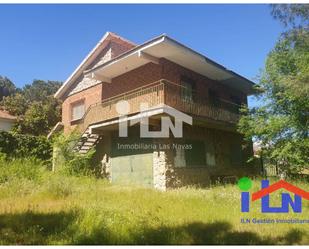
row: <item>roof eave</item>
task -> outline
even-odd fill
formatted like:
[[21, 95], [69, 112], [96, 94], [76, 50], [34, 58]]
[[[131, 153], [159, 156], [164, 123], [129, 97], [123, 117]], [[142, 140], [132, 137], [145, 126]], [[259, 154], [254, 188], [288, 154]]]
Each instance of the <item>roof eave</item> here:
[[139, 51], [142, 51], [148, 47], [152, 46], [162, 41], [166, 40], [176, 44], [176, 45], [188, 50], [192, 53], [193, 53], [204, 59], [206, 62], [228, 73], [236, 79], [236, 80], [245, 82], [248, 85], [242, 89], [245, 94], [250, 95], [255, 94], [254, 87], [255, 83], [252, 81], [242, 76], [231, 70], [230, 70], [218, 63], [201, 54], [190, 48], [167, 36], [166, 34], [163, 34], [140, 45], [131, 49], [120, 55], [98, 66], [88, 70], [84, 71], [85, 75], [96, 71], [100, 69], [116, 63], [120, 60], [133, 54]]
[[83, 72], [87, 66], [91, 63], [91, 59], [101, 52], [101, 50], [106, 46], [102, 46], [106, 41], [109, 36], [113, 36], [123, 40], [128, 43], [130, 43], [135, 46], [136, 44], [115, 34], [111, 32], [106, 32], [99, 42], [97, 44], [87, 55], [84, 59], [63, 84], [54, 95], [54, 97], [60, 99], [69, 88], [70, 87], [72, 82], [78, 78]]

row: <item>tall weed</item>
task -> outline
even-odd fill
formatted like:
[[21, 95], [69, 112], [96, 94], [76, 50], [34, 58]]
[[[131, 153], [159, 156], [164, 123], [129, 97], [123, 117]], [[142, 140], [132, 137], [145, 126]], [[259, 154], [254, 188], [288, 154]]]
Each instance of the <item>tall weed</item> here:
[[0, 184], [1, 184], [15, 180], [30, 180], [36, 182], [42, 179], [42, 177], [46, 169], [44, 165], [44, 162], [38, 159], [32, 157], [23, 159], [17, 159], [7, 160], [6, 158], [0, 157]]

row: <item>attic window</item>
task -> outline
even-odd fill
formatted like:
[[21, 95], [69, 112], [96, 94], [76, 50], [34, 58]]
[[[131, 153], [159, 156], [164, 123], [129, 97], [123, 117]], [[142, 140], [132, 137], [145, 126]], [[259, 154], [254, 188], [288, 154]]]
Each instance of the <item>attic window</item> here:
[[85, 104], [84, 100], [80, 101], [79, 101], [72, 104], [71, 115], [71, 121], [74, 121], [82, 119], [85, 113]]

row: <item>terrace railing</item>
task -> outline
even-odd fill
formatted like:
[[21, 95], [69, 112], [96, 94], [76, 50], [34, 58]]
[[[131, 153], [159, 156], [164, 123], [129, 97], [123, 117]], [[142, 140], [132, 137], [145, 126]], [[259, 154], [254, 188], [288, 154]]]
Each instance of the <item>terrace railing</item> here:
[[122, 94], [103, 100], [103, 101], [90, 106], [85, 113], [82, 119], [78, 122], [77, 129], [81, 132], [85, 131], [89, 125], [112, 119], [119, 117], [119, 114], [116, 109], [116, 104], [122, 100], [128, 101], [130, 108], [127, 114], [129, 115], [140, 112], [140, 103], [147, 103], [149, 109], [163, 104], [168, 105], [178, 110], [194, 116], [206, 117], [218, 121], [222, 121], [230, 123], [237, 123], [239, 119], [239, 106], [231, 102], [220, 99], [218, 99], [211, 101], [202, 96], [201, 93], [195, 92], [177, 84], [166, 80], [161, 80], [156, 82], [143, 86]]

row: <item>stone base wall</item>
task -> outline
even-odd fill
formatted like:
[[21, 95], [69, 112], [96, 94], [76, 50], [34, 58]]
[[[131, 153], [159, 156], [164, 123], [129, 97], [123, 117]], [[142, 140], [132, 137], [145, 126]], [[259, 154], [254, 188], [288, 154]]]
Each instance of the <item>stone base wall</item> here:
[[110, 155], [106, 154], [105, 153], [101, 162], [101, 175], [110, 181], [111, 181], [111, 159]]
[[154, 151], [153, 154], [153, 182], [154, 188], [160, 190], [165, 191], [166, 189], [166, 172], [167, 162], [166, 164], [167, 157], [166, 153], [163, 151]]

